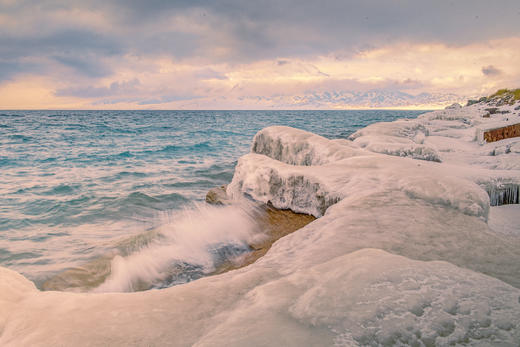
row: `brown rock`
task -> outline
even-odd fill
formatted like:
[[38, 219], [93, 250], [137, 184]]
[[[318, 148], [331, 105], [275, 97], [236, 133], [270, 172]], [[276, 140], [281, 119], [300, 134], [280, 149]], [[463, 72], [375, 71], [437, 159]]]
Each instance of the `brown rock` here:
[[277, 240], [303, 227], [316, 219], [314, 216], [305, 214], [297, 213], [290, 210], [281, 210], [274, 208], [271, 204], [261, 206], [257, 219], [260, 230], [266, 234], [266, 238], [259, 242], [255, 243], [249, 245], [252, 251], [241, 256], [237, 259], [231, 260], [217, 267], [216, 271], [211, 274], [218, 274], [243, 267], [253, 263], [265, 254]]
[[207, 203], [215, 205], [224, 205], [229, 204], [229, 199], [227, 196], [226, 189], [227, 187], [228, 186], [224, 185], [222, 186], [210, 189], [206, 195], [205, 199]]
[[486, 142], [493, 142], [509, 138], [520, 137], [520, 122], [519, 124], [515, 124], [508, 126], [500, 128], [494, 129], [484, 132], [484, 138]]

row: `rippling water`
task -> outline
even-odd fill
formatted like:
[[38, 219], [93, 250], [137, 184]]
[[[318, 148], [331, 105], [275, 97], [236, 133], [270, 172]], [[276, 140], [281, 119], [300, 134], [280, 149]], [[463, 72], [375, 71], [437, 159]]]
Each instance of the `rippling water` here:
[[416, 117], [421, 111], [1, 111], [0, 118], [0, 265], [19, 271], [38, 284], [56, 273], [104, 254], [123, 238], [158, 227], [176, 211], [188, 208], [192, 203], [203, 200], [208, 189], [230, 182], [237, 158], [248, 152], [252, 137], [261, 128], [271, 125], [286, 125], [307, 130], [329, 138], [345, 138], [356, 130], [374, 122]]

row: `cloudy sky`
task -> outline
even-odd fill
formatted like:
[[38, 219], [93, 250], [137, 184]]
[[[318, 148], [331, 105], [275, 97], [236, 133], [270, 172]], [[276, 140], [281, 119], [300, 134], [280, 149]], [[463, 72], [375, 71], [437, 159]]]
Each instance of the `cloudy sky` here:
[[299, 0], [236, 0], [210, 1], [122, 0], [60, 1], [0, 0], [0, 109], [272, 109], [399, 108], [432, 108], [490, 93], [501, 87], [520, 87], [520, 1], [458, 0], [447, 1], [395, 0], [333, 1]]

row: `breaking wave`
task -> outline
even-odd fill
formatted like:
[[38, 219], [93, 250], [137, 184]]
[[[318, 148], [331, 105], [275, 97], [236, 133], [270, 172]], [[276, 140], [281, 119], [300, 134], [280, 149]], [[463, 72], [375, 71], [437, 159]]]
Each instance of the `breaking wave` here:
[[264, 236], [255, 221], [255, 209], [252, 204], [245, 202], [231, 206], [218, 207], [199, 203], [188, 209], [163, 216], [164, 222], [158, 229], [158, 236], [144, 247], [127, 256], [118, 255], [112, 258], [110, 276], [94, 291], [99, 292], [125, 292], [168, 287], [173, 285], [187, 282], [215, 272], [222, 264], [239, 261], [239, 257], [250, 250], [249, 244]]

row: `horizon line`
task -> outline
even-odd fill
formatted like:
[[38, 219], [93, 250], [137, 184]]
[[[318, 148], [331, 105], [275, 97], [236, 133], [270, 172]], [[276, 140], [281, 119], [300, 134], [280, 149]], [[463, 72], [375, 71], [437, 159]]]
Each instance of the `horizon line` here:
[[430, 111], [441, 110], [445, 108], [350, 108], [340, 109], [336, 108], [330, 109], [47, 109], [43, 108], [39, 109], [1, 109], [0, 107], [0, 112], [9, 111], [369, 111], [373, 110], [388, 111]]

